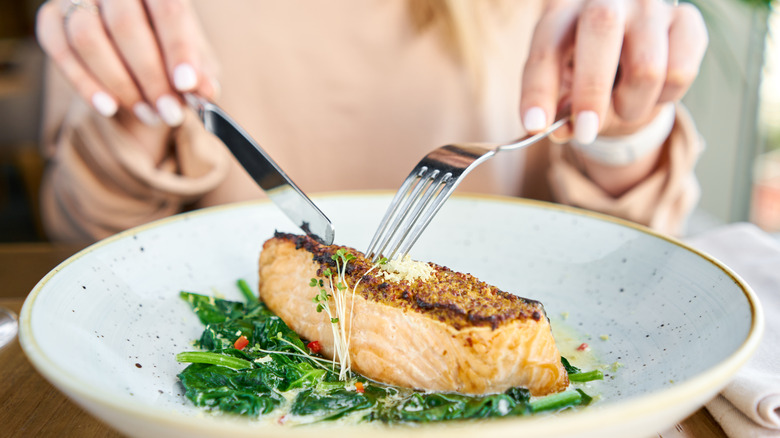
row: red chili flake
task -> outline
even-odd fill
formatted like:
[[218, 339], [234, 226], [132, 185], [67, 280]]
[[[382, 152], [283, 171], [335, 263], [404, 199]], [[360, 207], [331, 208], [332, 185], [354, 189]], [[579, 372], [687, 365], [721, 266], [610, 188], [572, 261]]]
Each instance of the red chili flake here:
[[315, 354], [320, 352], [322, 347], [321, 346], [319, 342], [320, 341], [312, 341], [307, 344], [308, 349], [313, 353], [315, 353]]
[[234, 344], [234, 348], [241, 350], [245, 348], [249, 343], [248, 339], [243, 335], [236, 340]]
[[287, 415], [285, 414], [278, 418], [277, 423], [281, 425], [282, 425], [286, 422], [287, 418]]
[[589, 348], [588, 344], [586, 343], [582, 343], [575, 349], [578, 351], [584, 351]]
[[364, 393], [365, 391], [364, 386], [362, 382], [357, 382], [355, 383], [356, 391], [359, 393]]

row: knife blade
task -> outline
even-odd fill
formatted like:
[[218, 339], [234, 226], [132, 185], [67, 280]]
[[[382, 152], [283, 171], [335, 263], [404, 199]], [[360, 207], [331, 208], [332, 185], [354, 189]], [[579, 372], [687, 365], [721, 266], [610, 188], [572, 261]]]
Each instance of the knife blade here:
[[250, 137], [245, 130], [217, 105], [210, 101], [194, 94], [185, 94], [186, 103], [195, 111], [207, 130], [220, 139], [271, 200], [299, 227], [308, 235], [327, 245], [334, 243], [335, 231], [330, 220], [292, 180], [259, 144]]

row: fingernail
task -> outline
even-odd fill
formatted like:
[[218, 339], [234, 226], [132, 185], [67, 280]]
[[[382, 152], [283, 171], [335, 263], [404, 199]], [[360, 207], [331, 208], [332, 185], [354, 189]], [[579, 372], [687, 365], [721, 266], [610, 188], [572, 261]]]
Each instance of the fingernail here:
[[193, 67], [189, 64], [184, 63], [175, 67], [173, 74], [174, 85], [178, 91], [189, 91], [196, 87], [198, 79], [197, 74]]
[[578, 113], [575, 123], [574, 132], [574, 138], [579, 144], [586, 145], [593, 143], [598, 135], [599, 123], [598, 115], [593, 111], [582, 111]]
[[102, 115], [106, 117], [112, 117], [116, 113], [118, 109], [118, 105], [116, 101], [104, 92], [98, 90], [92, 97], [92, 103], [96, 110]]
[[160, 125], [160, 119], [154, 111], [151, 106], [144, 102], [138, 102], [133, 106], [133, 110], [137, 118], [143, 123], [148, 126], [153, 127]]
[[526, 112], [523, 118], [523, 124], [526, 130], [531, 132], [540, 131], [545, 128], [547, 123], [546, 119], [546, 115], [543, 109], [539, 107], [530, 107]]
[[166, 124], [172, 127], [179, 126], [183, 121], [184, 115], [181, 107], [178, 101], [172, 96], [168, 95], [164, 95], [157, 99], [156, 105], [159, 115]]

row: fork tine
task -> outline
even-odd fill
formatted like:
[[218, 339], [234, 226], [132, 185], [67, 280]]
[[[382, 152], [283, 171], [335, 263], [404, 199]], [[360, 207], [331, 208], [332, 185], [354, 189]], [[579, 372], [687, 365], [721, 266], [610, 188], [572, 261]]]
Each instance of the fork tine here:
[[372, 243], [366, 253], [366, 256], [376, 261], [390, 242], [393, 236], [397, 231], [400, 225], [409, 213], [420, 193], [430, 182], [432, 174], [434, 176], [440, 171], [424, 166], [419, 169], [415, 169], [407, 178], [397, 192], [386, 212], [381, 225], [372, 240]]
[[430, 202], [438, 196], [452, 176], [450, 172], [440, 172], [437, 170], [429, 175], [431, 182], [423, 194], [415, 202], [414, 209], [408, 217], [408, 219], [401, 223], [404, 225], [395, 229], [392, 234], [395, 239], [390, 251], [385, 256], [389, 259], [393, 259], [398, 253], [398, 249], [404, 245], [410, 232], [421, 217], [423, 212], [428, 212]]
[[408, 253], [411, 248], [416, 242], [446, 201], [454, 191], [460, 179], [451, 180], [444, 182], [442, 189], [437, 196], [426, 210], [424, 215], [411, 232], [407, 231], [408, 236], [404, 240], [404, 244], [398, 248], [399, 258], [404, 258]]
[[[440, 172], [440, 170], [428, 168], [428, 170], [421, 175], [408, 195], [405, 199], [389, 228], [389, 232], [385, 233], [384, 238], [378, 248], [374, 257], [375, 261], [384, 254], [388, 246], [392, 246], [393, 239], [397, 237], [399, 230], [405, 228], [404, 224], [415, 206], [417, 205], [420, 199], [431, 185], [432, 181]], [[390, 259], [392, 255], [386, 257]]]
[[399, 189], [395, 194], [388, 207], [375, 233], [370, 242], [365, 254], [369, 258], [371, 258], [375, 252], [380, 239], [385, 232], [391, 219], [398, 209], [404, 196], [408, 193], [412, 184], [416, 181], [427, 168], [421, 169], [414, 169], [404, 181]]

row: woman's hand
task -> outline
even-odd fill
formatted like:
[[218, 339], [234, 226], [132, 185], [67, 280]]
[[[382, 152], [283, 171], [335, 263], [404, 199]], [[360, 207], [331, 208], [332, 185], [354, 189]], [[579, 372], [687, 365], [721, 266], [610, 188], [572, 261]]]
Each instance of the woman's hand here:
[[675, 6], [657, 0], [551, 0], [542, 15], [535, 30], [523, 78], [521, 102], [521, 116], [526, 129], [532, 132], [541, 130], [552, 122], [560, 102], [570, 102], [574, 119], [574, 132], [567, 126], [555, 132], [557, 140], [565, 140], [573, 136], [581, 145], [593, 142], [599, 133], [610, 136], [628, 135], [640, 129], [653, 120], [663, 103], [681, 100], [697, 75], [708, 41], [706, 28], [700, 12], [688, 3]]
[[179, 92], [194, 91], [206, 97], [213, 97], [217, 87], [212, 64], [207, 56], [205, 38], [189, 2], [185, 0], [49, 0], [39, 9], [36, 32], [41, 46], [79, 94], [103, 116], [110, 117], [126, 110], [131, 110], [139, 120], [150, 126], [159, 125], [160, 119], [169, 126], [176, 126], [182, 123], [183, 113]]

